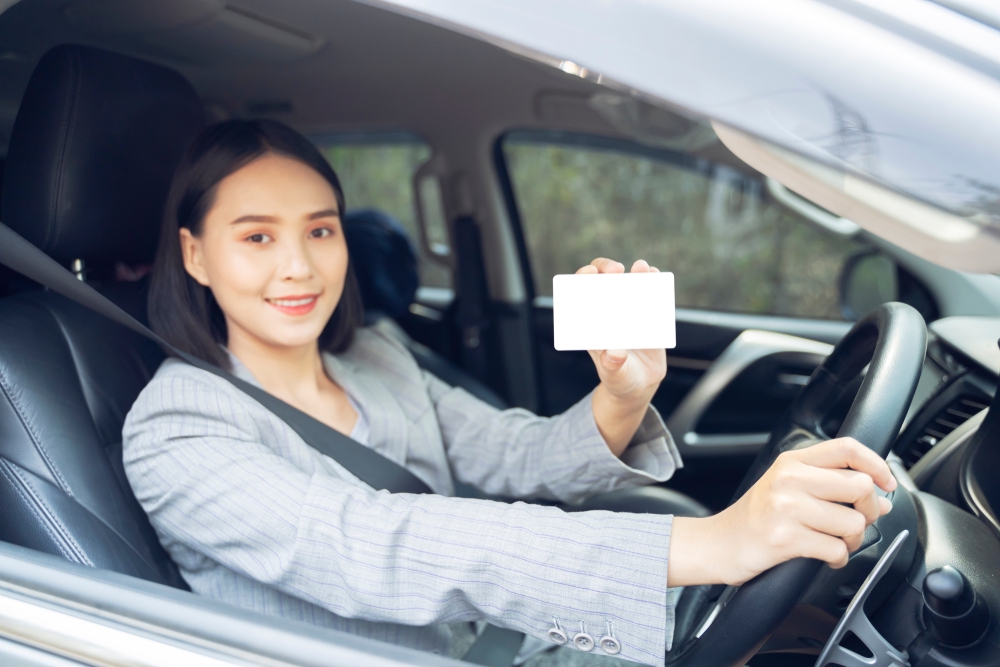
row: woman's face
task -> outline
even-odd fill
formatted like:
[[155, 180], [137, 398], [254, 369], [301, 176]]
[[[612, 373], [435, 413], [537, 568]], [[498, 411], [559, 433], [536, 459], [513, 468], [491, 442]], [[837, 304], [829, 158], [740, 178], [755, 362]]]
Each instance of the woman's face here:
[[237, 342], [252, 342], [278, 348], [292, 348], [315, 344], [342, 296], [348, 264], [348, 253], [335, 194], [329, 183], [311, 168], [292, 158], [268, 154], [239, 169], [218, 184], [213, 205], [205, 217], [202, 232], [197, 238], [183, 227], [180, 232], [186, 271], [197, 281], [211, 290], [226, 317], [230, 348]]

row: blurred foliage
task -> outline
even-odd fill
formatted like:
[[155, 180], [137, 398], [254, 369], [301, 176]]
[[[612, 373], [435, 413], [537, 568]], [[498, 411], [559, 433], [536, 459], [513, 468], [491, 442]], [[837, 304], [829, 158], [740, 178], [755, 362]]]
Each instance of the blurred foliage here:
[[726, 166], [679, 158], [678, 164], [605, 149], [507, 139], [503, 146], [526, 238], [538, 295], [550, 296], [552, 275], [572, 272], [599, 256], [610, 257], [628, 265], [642, 257], [661, 270], [675, 273], [676, 306], [747, 313], [840, 319], [838, 279], [846, 258], [866, 247], [857, 241], [830, 233], [771, 200], [760, 182]]
[[422, 285], [434, 287], [451, 287], [451, 274], [448, 268], [428, 259], [420, 243], [412, 179], [418, 167], [432, 155], [429, 147], [420, 143], [354, 143], [348, 144], [320, 146], [320, 150], [330, 163], [339, 177], [344, 191], [347, 209], [372, 208], [385, 212], [399, 220], [409, 234], [418, 254]]

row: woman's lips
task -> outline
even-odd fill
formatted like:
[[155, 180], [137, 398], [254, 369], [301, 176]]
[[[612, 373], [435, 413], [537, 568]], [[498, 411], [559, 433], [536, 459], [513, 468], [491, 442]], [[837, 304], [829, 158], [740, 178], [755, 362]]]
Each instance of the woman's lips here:
[[307, 314], [313, 310], [317, 303], [319, 295], [316, 294], [312, 295], [299, 295], [270, 299], [265, 299], [269, 305], [286, 314], [295, 316], [299, 316]]

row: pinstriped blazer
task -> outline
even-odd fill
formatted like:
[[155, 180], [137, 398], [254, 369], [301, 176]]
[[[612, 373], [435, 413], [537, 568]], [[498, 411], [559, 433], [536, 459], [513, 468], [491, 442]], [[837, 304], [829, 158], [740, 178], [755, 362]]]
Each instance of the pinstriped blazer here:
[[[455, 622], [482, 620], [544, 639], [555, 618], [572, 633], [582, 622], [598, 638], [610, 624], [622, 647], [620, 657], [653, 665], [664, 663], [665, 638], [672, 635], [666, 578], [671, 516], [587, 512], [568, 514], [555, 507], [453, 498], [453, 477], [495, 495], [574, 501], [593, 494], [668, 479], [680, 464], [679, 454], [658, 414], [651, 408], [621, 460], [612, 455], [596, 428], [589, 396], [557, 418], [541, 418], [519, 408], [501, 412], [422, 371], [401, 344], [376, 330], [364, 329], [344, 355], [323, 355], [327, 372], [350, 395], [369, 420], [370, 446], [422, 478], [438, 495], [408, 495], [376, 491], [309, 446], [282, 421], [226, 381], [174, 359], [167, 359], [129, 412], [123, 431], [125, 469], [130, 483], [162, 541], [194, 592], [244, 607], [447, 655]], [[246, 381], [257, 381], [234, 357], [234, 372]]]

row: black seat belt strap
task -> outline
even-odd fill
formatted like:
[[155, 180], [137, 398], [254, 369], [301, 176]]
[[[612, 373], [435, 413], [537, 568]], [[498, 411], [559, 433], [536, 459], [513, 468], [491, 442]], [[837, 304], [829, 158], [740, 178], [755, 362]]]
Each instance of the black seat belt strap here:
[[[256, 386], [238, 378], [222, 369], [177, 349], [70, 272], [8, 227], [0, 222], [0, 263], [87, 308], [157, 343], [188, 363], [224, 379], [251, 397], [293, 429], [308, 445], [336, 461], [359, 479], [377, 490], [386, 490], [393, 493], [433, 493], [428, 485], [407, 469]], [[465, 655], [470, 662], [490, 667], [509, 667], [523, 639], [523, 633], [488, 625]]]
[[247, 382], [218, 367], [177, 349], [121, 309], [89, 285], [79, 280], [70, 272], [8, 227], [0, 223], [0, 263], [60, 294], [155, 342], [190, 364], [226, 380], [251, 397], [286, 423], [309, 445], [336, 461], [361, 480], [376, 489], [399, 493], [431, 493], [429, 486], [404, 467], [332, 428], [254, 385]]

